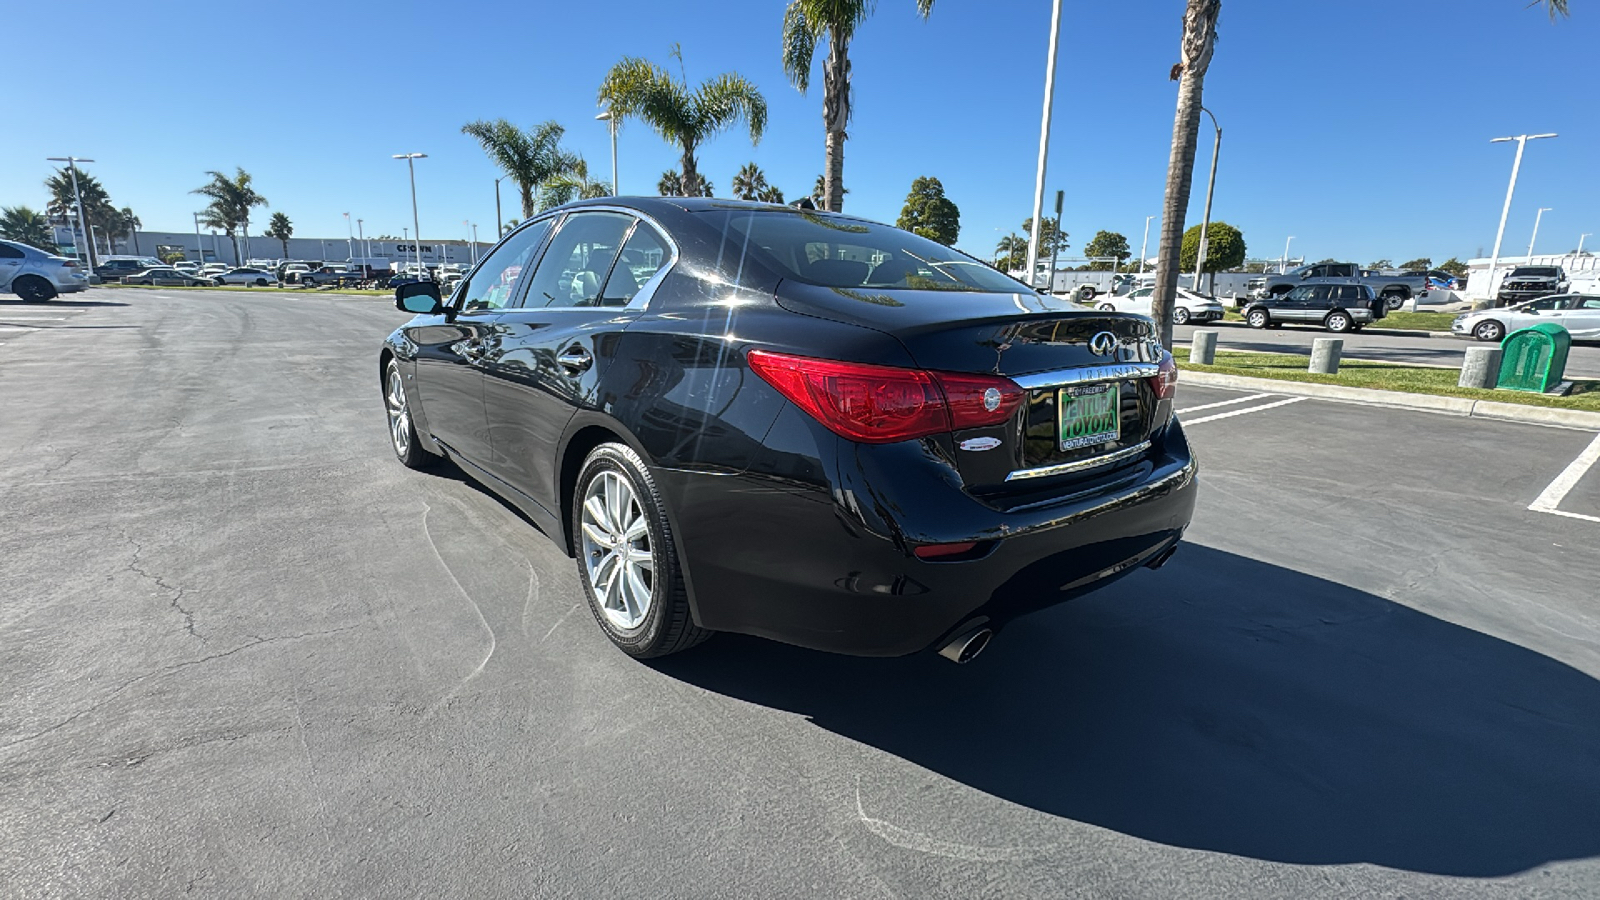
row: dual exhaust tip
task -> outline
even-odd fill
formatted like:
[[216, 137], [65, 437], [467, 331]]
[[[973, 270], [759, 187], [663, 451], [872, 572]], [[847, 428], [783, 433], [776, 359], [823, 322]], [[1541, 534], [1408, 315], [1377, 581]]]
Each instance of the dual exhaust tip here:
[[958, 664], [966, 664], [979, 655], [988, 645], [995, 633], [985, 623], [987, 619], [978, 619], [977, 623], [960, 632], [940, 648], [939, 655]]

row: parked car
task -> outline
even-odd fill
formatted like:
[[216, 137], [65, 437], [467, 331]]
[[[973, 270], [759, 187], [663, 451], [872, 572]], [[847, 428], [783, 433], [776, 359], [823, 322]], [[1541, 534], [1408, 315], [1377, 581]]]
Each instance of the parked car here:
[[198, 274], [202, 266], [198, 262], [185, 260], [181, 260], [172, 264], [172, 267], [180, 271], [191, 274]]
[[298, 283], [308, 287], [314, 287], [320, 285], [353, 286], [368, 279], [363, 271], [331, 267], [323, 267], [314, 271], [306, 271], [298, 275]]
[[1358, 284], [1315, 284], [1296, 287], [1285, 293], [1251, 301], [1242, 311], [1246, 321], [1253, 328], [1275, 327], [1284, 324], [1318, 324], [1334, 332], [1356, 331], [1387, 315], [1387, 304], [1375, 295], [1369, 286]]
[[1496, 294], [1496, 306], [1508, 306], [1531, 300], [1562, 293], [1566, 288], [1567, 279], [1564, 270], [1558, 266], [1517, 266], [1503, 278]]
[[141, 272], [121, 277], [121, 283], [129, 285], [187, 286], [208, 286], [214, 284], [214, 280], [196, 275], [182, 272], [171, 266], [151, 267]]
[[[1203, 323], [1223, 319], [1224, 309], [1221, 303], [1183, 288], [1177, 288], [1172, 317], [1175, 324]], [[1098, 301], [1098, 310], [1113, 311], [1150, 315], [1155, 287], [1141, 287], [1125, 297], [1108, 297]]]
[[107, 283], [118, 283], [126, 276], [137, 274], [152, 268], [163, 268], [168, 266], [159, 260], [150, 257], [116, 256], [102, 258], [101, 263], [93, 269], [95, 275]]
[[[376, 359], [395, 455], [413, 468], [445, 455], [520, 510], [576, 560], [582, 588], [599, 627], [623, 652], [649, 658], [686, 649], [717, 630], [755, 634], [827, 651], [888, 657], [933, 648], [960, 662], [978, 653], [998, 626], [1169, 558], [1193, 515], [1197, 465], [1171, 408], [1177, 369], [1145, 316], [1103, 312], [1034, 292], [978, 260], [900, 229], [842, 215], [712, 199], [631, 197], [579, 202], [535, 217], [504, 238], [445, 305], [431, 281], [398, 288], [396, 307], [417, 315], [386, 339]], [[620, 255], [657, 261], [647, 268], [612, 263]]]
[[400, 272], [391, 276], [386, 283], [387, 287], [393, 289], [404, 285], [429, 280], [412, 273], [404, 272]]
[[89, 287], [88, 275], [76, 260], [51, 254], [26, 244], [8, 240], [0, 240], [0, 291], [9, 291], [29, 302], [43, 302], [51, 300], [59, 294], [83, 291]]
[[211, 277], [213, 283], [219, 285], [234, 285], [263, 286], [274, 285], [278, 283], [277, 277], [271, 272], [264, 269], [252, 267], [239, 267]]
[[278, 278], [285, 284], [298, 284], [300, 277], [310, 272], [311, 268], [308, 264], [300, 263], [292, 263], [280, 267], [277, 271]]
[[1543, 322], [1551, 322], [1564, 326], [1575, 340], [1600, 340], [1600, 294], [1560, 294], [1522, 303], [1512, 307], [1477, 311], [1457, 316], [1450, 329], [1456, 335], [1471, 335], [1481, 341], [1498, 342], [1511, 332]]
[[1408, 300], [1426, 295], [1429, 289], [1426, 275], [1420, 273], [1386, 275], [1374, 270], [1362, 270], [1354, 263], [1320, 263], [1299, 267], [1281, 275], [1268, 275], [1263, 288], [1268, 295], [1282, 295], [1299, 286], [1359, 284], [1369, 287], [1375, 295], [1381, 299], [1389, 310], [1397, 310]]
[[233, 267], [224, 263], [209, 263], [202, 266], [200, 272], [202, 276], [210, 277], [222, 274], [230, 271]]

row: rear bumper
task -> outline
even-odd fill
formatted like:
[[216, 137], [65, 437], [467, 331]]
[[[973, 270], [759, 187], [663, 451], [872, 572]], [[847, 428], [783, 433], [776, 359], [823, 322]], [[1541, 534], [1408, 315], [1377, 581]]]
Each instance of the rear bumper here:
[[[1174, 420], [1142, 462], [1121, 471], [1103, 491], [1021, 511], [1003, 512], [968, 495], [915, 443], [869, 447], [840, 440], [825, 483], [763, 474], [717, 475], [676, 470], [656, 470], [681, 546], [696, 622], [705, 628], [758, 635], [814, 649], [864, 656], [900, 656], [932, 647], [963, 623], [982, 615], [994, 626], [1086, 593], [1136, 570], [1178, 542], [1191, 519], [1197, 490], [1197, 466], [1180, 426]], [[926, 562], [909, 552], [916, 544], [978, 541], [987, 549], [980, 558], [957, 562]]]

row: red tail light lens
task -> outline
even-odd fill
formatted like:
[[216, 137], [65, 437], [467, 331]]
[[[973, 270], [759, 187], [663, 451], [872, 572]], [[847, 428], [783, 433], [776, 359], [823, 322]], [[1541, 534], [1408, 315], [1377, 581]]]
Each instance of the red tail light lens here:
[[838, 435], [864, 443], [892, 443], [950, 431], [1005, 422], [1025, 397], [1025, 392], [1011, 380], [997, 376], [944, 373], [827, 360], [754, 350], [747, 355], [751, 368], [778, 391]]
[[1158, 374], [1149, 380], [1158, 399], [1171, 399], [1175, 394], [1178, 377], [1178, 371], [1174, 357], [1168, 352], [1159, 365]]

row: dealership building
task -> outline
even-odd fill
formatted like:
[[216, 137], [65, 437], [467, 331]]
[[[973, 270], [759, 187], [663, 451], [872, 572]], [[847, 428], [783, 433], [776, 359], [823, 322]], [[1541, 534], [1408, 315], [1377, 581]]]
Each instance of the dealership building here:
[[238, 241], [243, 259], [236, 257], [234, 241], [223, 234], [139, 231], [132, 239], [118, 239], [117, 253], [159, 256], [173, 252], [182, 253], [184, 259], [240, 265], [246, 260], [295, 260], [341, 263], [354, 260], [376, 267], [383, 267], [386, 260], [398, 266], [416, 260], [419, 254], [423, 265], [432, 266], [445, 263], [470, 264], [491, 246], [490, 241], [428, 240], [421, 241], [344, 238], [328, 239], [293, 237], [286, 242], [258, 235], [251, 235]]

